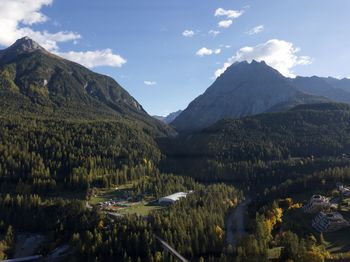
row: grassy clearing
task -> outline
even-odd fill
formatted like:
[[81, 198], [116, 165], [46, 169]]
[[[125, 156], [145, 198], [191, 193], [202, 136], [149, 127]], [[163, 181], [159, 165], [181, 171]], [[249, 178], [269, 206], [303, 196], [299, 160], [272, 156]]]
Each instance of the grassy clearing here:
[[120, 214], [137, 214], [143, 216], [147, 216], [151, 211], [163, 209], [165, 207], [160, 206], [155, 203], [155, 197], [151, 196], [143, 196], [141, 201], [135, 202], [130, 201], [130, 202], [125, 199], [125, 196], [132, 191], [135, 183], [130, 183], [122, 185], [115, 188], [100, 189], [97, 195], [91, 197], [91, 200], [89, 201], [90, 205], [96, 205], [101, 202], [105, 202], [113, 199], [124, 199], [128, 206], [122, 207], [116, 207], [111, 209]]
[[127, 184], [121, 185], [117, 187], [113, 188], [100, 189], [97, 195], [96, 196], [92, 196], [89, 202], [91, 205], [95, 205], [101, 202], [103, 202], [108, 201], [108, 200], [122, 197], [126, 191], [129, 191], [133, 189], [133, 183], [129, 183]]
[[160, 210], [166, 207], [162, 206], [156, 205], [150, 205], [149, 203], [145, 202], [139, 204], [126, 208], [120, 210], [119, 213], [124, 214], [137, 214], [143, 216], [147, 216], [151, 211]]

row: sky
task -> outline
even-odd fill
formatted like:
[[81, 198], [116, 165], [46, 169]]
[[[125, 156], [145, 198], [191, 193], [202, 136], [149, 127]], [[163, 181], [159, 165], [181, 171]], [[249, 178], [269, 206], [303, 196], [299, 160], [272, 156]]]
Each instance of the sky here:
[[331, 76], [339, 78], [350, 77], [350, 0], [344, 0], [177, 0], [0, 0], [0, 49], [4, 48], [12, 44], [18, 38], [29, 36], [50, 51], [82, 64], [96, 72], [111, 76], [134, 97], [139, 101], [147, 112], [152, 115], [164, 115], [185, 108], [194, 98], [203, 93], [228, 66], [237, 61], [250, 60], [264, 61], [287, 77], [304, 76]]

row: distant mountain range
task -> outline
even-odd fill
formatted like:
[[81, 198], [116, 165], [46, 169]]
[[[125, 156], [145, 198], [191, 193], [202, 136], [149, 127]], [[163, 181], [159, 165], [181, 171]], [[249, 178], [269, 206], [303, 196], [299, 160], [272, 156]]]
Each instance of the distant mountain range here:
[[109, 120], [120, 120], [139, 124], [159, 133], [174, 133], [170, 127], [162, 123], [170, 124], [180, 131], [190, 131], [197, 130], [207, 127], [224, 118], [236, 118], [268, 112], [284, 111], [297, 105], [319, 103], [332, 101], [350, 103], [350, 80], [318, 77], [297, 77], [293, 79], [285, 77], [264, 62], [242, 62], [231, 65], [204, 93], [191, 102], [185, 110], [172, 113], [165, 117], [149, 116], [138, 102], [112, 78], [98, 74], [76, 63], [69, 61], [50, 53], [30, 38], [25, 37], [16, 41], [12, 46], [0, 51], [0, 115], [22, 114], [29, 116], [88, 119]]
[[282, 75], [276, 70], [269, 66], [264, 62], [257, 62], [253, 60], [251, 63], [245, 61], [231, 65], [205, 92], [194, 100], [189, 105], [171, 124], [179, 131], [189, 131], [198, 130], [207, 127], [224, 118], [236, 118], [268, 112], [284, 111], [300, 104], [309, 104], [333, 101], [350, 103], [350, 80], [345, 79], [339, 80], [334, 78], [310, 77], [298, 77], [294, 79], [287, 78]]
[[169, 127], [148, 115], [140, 104], [113, 79], [107, 76], [95, 73], [88, 69], [76, 63], [64, 59], [48, 52], [32, 39], [26, 37], [16, 41], [12, 46], [0, 51], [0, 115], [6, 115], [17, 114], [64, 119], [86, 119], [122, 121], [136, 123], [161, 133], [169, 131]]
[[341, 80], [329, 78], [325, 78], [314, 76], [310, 77], [297, 77], [291, 80], [292, 84], [298, 89], [308, 94], [316, 95], [325, 97], [337, 102], [341, 102], [350, 103], [350, 81], [346, 82], [348, 87], [349, 92], [342, 88], [337, 86], [337, 85]]
[[181, 114], [182, 110], [178, 110], [178, 111], [171, 113], [166, 116], [155, 116], [157, 115], [153, 116], [153, 117], [167, 124], [170, 124], [172, 122]]
[[329, 77], [327, 78], [323, 78], [324, 80], [336, 88], [340, 88], [350, 93], [350, 78], [336, 79], [338, 78]]

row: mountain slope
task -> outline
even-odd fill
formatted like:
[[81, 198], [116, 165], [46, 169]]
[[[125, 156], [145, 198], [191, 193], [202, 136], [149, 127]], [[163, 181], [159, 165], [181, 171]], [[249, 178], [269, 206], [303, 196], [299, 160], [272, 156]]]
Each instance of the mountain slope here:
[[64, 118], [93, 119], [122, 119], [136, 121], [156, 130], [163, 132], [168, 129], [165, 125], [149, 116], [138, 102], [114, 80], [110, 77], [98, 74], [76, 63], [61, 58], [48, 52], [32, 40], [26, 37], [16, 41], [12, 46], [0, 52], [0, 104], [2, 115], [17, 113], [28, 115]]
[[330, 99], [334, 101], [339, 102], [350, 103], [350, 93], [341, 88], [337, 87], [337, 80], [332, 83], [321, 77], [314, 76], [312, 77], [296, 77], [295, 79], [291, 79], [292, 84], [298, 89], [303, 92], [314, 95], [322, 96]]
[[331, 103], [301, 105], [284, 112], [268, 113], [236, 119], [224, 119], [205, 129], [187, 134], [183, 133], [174, 139], [162, 139], [161, 148], [167, 157], [165, 166], [169, 172], [192, 174], [198, 178], [210, 180], [210, 175], [215, 181], [215, 175], [225, 180], [235, 179], [235, 176], [251, 174], [254, 165], [259, 171], [269, 165], [274, 161], [285, 161], [295, 158], [306, 158], [312, 156], [316, 158], [327, 157], [337, 157], [344, 154], [350, 155], [350, 105]]
[[203, 128], [209, 126], [219, 120], [225, 118], [235, 118], [250, 115], [258, 114], [263, 112], [283, 110], [287, 109], [299, 104], [325, 101], [326, 99], [306, 94], [294, 88], [292, 84], [276, 70], [270, 67], [264, 62], [259, 62], [254, 61], [250, 63], [244, 62], [234, 64], [227, 69], [205, 92], [194, 100], [189, 105], [171, 124], [179, 130], [194, 130]]
[[90, 187], [107, 187], [114, 184], [124, 183], [144, 175], [154, 175], [153, 167], [160, 161], [161, 153], [156, 142], [156, 138], [174, 134], [172, 129], [147, 114], [139, 103], [132, 97], [116, 82], [112, 78], [95, 73], [78, 64], [63, 59], [46, 51], [31, 39], [23, 38], [10, 47], [0, 52], [0, 192], [33, 193], [53, 193], [60, 195], [65, 191], [80, 192], [83, 196]]
[[350, 79], [348, 78], [339, 79], [331, 77], [327, 77], [322, 79], [326, 81], [326, 82], [332, 85], [333, 87], [338, 88], [345, 90], [345, 91], [350, 93]]
[[182, 111], [183, 110], [178, 110], [178, 111], [171, 113], [164, 117], [165, 116], [152, 116], [155, 118], [167, 124], [169, 124], [175, 120], [180, 114]]

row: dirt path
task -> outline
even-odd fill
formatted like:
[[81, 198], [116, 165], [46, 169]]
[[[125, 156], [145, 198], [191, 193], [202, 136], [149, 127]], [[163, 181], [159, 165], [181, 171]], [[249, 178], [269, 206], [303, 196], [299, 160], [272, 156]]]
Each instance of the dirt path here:
[[237, 242], [237, 240], [241, 238], [245, 233], [244, 217], [246, 212], [247, 206], [250, 202], [250, 198], [247, 198], [242, 202], [231, 212], [227, 218], [226, 223], [226, 238], [227, 244], [232, 244], [230, 245], [235, 246]]

